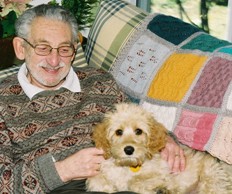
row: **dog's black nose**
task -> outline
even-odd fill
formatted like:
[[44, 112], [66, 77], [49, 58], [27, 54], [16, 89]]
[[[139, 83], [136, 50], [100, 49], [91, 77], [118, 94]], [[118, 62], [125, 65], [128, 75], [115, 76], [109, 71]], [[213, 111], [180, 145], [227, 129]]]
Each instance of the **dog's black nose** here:
[[132, 155], [134, 151], [134, 147], [130, 146], [126, 146], [124, 149], [124, 152], [128, 155]]

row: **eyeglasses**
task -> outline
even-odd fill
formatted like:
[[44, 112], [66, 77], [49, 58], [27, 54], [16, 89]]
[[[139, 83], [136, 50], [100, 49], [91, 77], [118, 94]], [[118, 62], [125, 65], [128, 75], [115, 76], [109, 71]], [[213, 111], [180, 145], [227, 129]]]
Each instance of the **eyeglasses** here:
[[29, 44], [34, 50], [36, 54], [42, 56], [46, 56], [48, 55], [53, 51], [51, 50], [56, 49], [58, 53], [61, 57], [69, 57], [73, 56], [73, 55], [75, 52], [76, 51], [73, 45], [67, 46], [61, 46], [57, 48], [54, 48], [49, 45], [45, 44], [38, 44], [34, 45], [32, 44], [27, 40], [23, 38], [22, 38], [25, 42]]

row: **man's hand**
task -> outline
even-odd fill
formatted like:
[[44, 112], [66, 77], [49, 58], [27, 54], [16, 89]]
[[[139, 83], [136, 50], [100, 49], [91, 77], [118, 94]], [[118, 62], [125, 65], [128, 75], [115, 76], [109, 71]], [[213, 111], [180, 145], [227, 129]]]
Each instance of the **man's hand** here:
[[169, 136], [168, 135], [167, 143], [165, 147], [161, 152], [161, 157], [168, 162], [170, 168], [173, 173], [177, 173], [183, 171], [184, 171], [186, 162], [183, 149]]
[[55, 166], [60, 177], [63, 182], [66, 182], [72, 180], [84, 179], [90, 177], [94, 176], [98, 174], [100, 169], [100, 165], [104, 159], [103, 155], [104, 151], [96, 148], [87, 148], [77, 152], [72, 155], [61, 161], [55, 162]]

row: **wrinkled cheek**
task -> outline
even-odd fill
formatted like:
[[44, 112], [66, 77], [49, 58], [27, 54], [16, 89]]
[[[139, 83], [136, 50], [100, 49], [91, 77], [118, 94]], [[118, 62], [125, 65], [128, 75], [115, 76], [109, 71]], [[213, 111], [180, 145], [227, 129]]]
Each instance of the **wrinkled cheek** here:
[[33, 60], [31, 51], [28, 49], [26, 50], [25, 51], [25, 60], [27, 63]]

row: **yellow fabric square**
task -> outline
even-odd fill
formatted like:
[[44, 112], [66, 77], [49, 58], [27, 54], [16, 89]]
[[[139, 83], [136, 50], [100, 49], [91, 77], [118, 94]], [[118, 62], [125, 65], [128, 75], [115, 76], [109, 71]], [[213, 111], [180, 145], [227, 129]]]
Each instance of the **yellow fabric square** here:
[[200, 56], [192, 54], [185, 53], [183, 54], [179, 53], [175, 53], [169, 57], [160, 69], [156, 75], [151, 83], [150, 87], [148, 91], [148, 97], [155, 99], [168, 101], [175, 102], [180, 102], [183, 98], [188, 90], [199, 71], [203, 65], [207, 58], [206, 56]]

